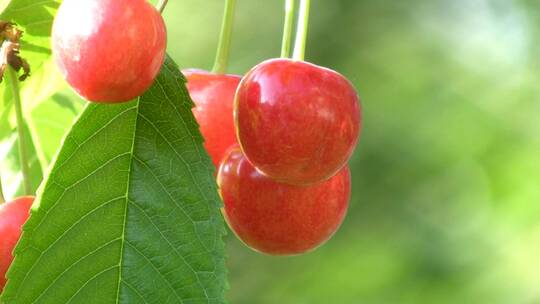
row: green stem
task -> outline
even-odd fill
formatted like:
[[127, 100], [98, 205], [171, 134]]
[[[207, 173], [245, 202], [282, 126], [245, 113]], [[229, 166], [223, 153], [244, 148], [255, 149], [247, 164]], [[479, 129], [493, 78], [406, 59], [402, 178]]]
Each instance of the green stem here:
[[3, 193], [3, 189], [1, 181], [1, 176], [0, 179], [0, 204], [6, 203], [5, 202], [5, 198]]
[[296, 36], [293, 57], [294, 60], [304, 60], [308, 28], [309, 14], [310, 4], [310, 0], [300, 0], [300, 10], [298, 20]]
[[25, 122], [24, 120], [19, 88], [17, 74], [9, 64], [6, 69], [10, 85], [12, 92], [16, 115], [16, 119], [18, 136], [18, 143], [20, 163], [23, 179], [23, 185], [24, 191], [27, 195], [31, 194], [31, 185], [30, 180], [28, 150], [27, 143], [24, 130], [24, 126]]
[[281, 53], [281, 58], [288, 58], [290, 54], [291, 42], [292, 30], [294, 18], [294, 0], [285, 0], [285, 17], [283, 35]]
[[156, 8], [160, 13], [161, 14], [162, 14], [168, 2], [168, 0], [160, 0], [156, 7]]
[[36, 154], [42, 172], [44, 175], [47, 171], [48, 165], [48, 161], [43, 148], [33, 119], [31, 115], [25, 116], [26, 125], [28, 129], [30, 137], [30, 140], [33, 144]]
[[217, 74], [225, 74], [228, 64], [230, 48], [232, 31], [234, 15], [236, 0], [226, 0], [224, 12], [218, 46], [213, 68], [212, 71]]

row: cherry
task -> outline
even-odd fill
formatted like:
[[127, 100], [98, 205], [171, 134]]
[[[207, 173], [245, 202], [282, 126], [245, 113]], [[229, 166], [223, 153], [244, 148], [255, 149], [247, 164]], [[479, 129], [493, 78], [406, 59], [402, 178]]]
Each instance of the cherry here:
[[202, 70], [192, 69], [182, 70], [188, 80], [187, 87], [191, 96], [197, 106], [193, 109], [193, 113], [200, 126], [201, 132], [205, 140], [205, 147], [217, 169], [220, 162], [228, 148], [237, 143], [233, 117], [233, 103], [236, 90], [242, 76], [226, 74], [216, 74]]
[[328, 180], [318, 184], [309, 186], [298, 186], [276, 182], [260, 173], [253, 167], [242, 153], [238, 146], [230, 150], [223, 160], [217, 178], [224, 205], [223, 213], [230, 227], [243, 242], [255, 250], [272, 255], [288, 255], [304, 253], [314, 249], [329, 239], [339, 227], [345, 216], [350, 196], [350, 173], [347, 165], [338, 174]]
[[151, 86], [164, 61], [166, 42], [166, 27], [160, 14], [147, 0], [64, 0], [57, 13], [52, 30], [52, 46], [54, 59], [61, 73], [78, 94], [90, 101], [105, 103], [125, 102], [139, 96]]
[[29, 215], [29, 210], [35, 198], [31, 196], [24, 197], [21, 197], [14, 200], [0, 205], [0, 294], [6, 283], [5, 275], [13, 259], [13, 250], [20, 237], [23, 225], [26, 221]]
[[325, 180], [336, 174], [345, 164], [350, 157], [358, 140], [361, 118], [359, 99], [352, 85], [346, 78], [334, 71], [302, 61], [295, 61], [288, 59], [272, 59], [263, 62], [253, 68], [244, 76], [237, 90], [234, 112], [238, 138], [243, 151], [250, 162], [264, 174], [274, 179], [291, 184], [311, 184]]

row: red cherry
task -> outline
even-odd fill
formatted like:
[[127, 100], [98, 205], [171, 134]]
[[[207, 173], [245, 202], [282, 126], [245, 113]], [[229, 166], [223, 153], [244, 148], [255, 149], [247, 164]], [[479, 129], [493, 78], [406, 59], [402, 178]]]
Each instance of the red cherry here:
[[259, 173], [244, 156], [239, 147], [235, 147], [225, 157], [219, 171], [217, 179], [224, 205], [224, 215], [230, 227], [242, 241], [255, 250], [272, 255], [288, 255], [304, 253], [314, 249], [329, 239], [339, 227], [345, 216], [350, 196], [350, 173], [347, 165], [338, 174], [328, 180], [318, 184], [305, 187], [286, 184], [277, 182]]
[[238, 137], [243, 151], [250, 162], [264, 174], [276, 180], [293, 184], [311, 184], [325, 180], [336, 174], [347, 163], [358, 140], [361, 118], [359, 99], [351, 83], [337, 72], [305, 62], [286, 59], [270, 59], [256, 66], [245, 75], [237, 90], [234, 113]]
[[128, 101], [140, 95], [150, 87], [164, 62], [166, 43], [166, 30], [164, 22], [158, 11], [147, 0], [64, 0], [58, 10], [52, 29], [52, 46], [55, 63], [67, 81], [82, 97], [94, 102], [113, 103]]
[[192, 111], [200, 127], [201, 132], [205, 140], [204, 145], [217, 169], [220, 162], [229, 147], [237, 143], [233, 117], [233, 103], [236, 90], [241, 79], [241, 76], [233, 75], [216, 74], [201, 70], [190, 69], [182, 71], [188, 80], [187, 87], [192, 98], [196, 106]]
[[34, 200], [34, 196], [27, 196], [25, 197], [21, 197], [14, 200], [0, 205], [0, 293], [1, 293], [6, 283], [5, 275], [13, 259], [13, 250], [20, 237], [23, 225], [26, 221], [29, 215], [30, 208]]

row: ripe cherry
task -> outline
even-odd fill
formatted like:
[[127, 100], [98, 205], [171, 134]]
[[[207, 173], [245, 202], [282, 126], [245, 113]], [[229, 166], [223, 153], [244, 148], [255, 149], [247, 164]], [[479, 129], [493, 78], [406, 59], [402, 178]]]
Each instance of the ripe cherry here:
[[276, 180], [292, 184], [311, 184], [325, 180], [336, 174], [345, 164], [350, 157], [358, 140], [361, 118], [359, 99], [351, 83], [337, 72], [305, 62], [286, 59], [270, 59], [256, 66], [246, 74], [240, 84], [236, 95], [234, 112], [238, 138], [243, 151], [250, 162], [264, 174]]
[[31, 196], [24, 197], [21, 197], [14, 200], [0, 205], [0, 294], [6, 283], [5, 275], [13, 259], [13, 250], [20, 237], [23, 225], [26, 221], [29, 215], [29, 210], [35, 198]]
[[233, 117], [233, 103], [236, 90], [241, 78], [240, 76], [227, 74], [216, 74], [201, 70], [190, 69], [182, 71], [188, 80], [187, 87], [192, 98], [196, 106], [192, 111], [200, 127], [201, 132], [205, 140], [204, 145], [217, 169], [220, 162], [228, 148], [237, 143]]
[[345, 216], [350, 196], [350, 173], [348, 167], [344, 167], [338, 174], [328, 180], [318, 184], [309, 186], [297, 186], [277, 182], [259, 173], [249, 162], [238, 147], [230, 150], [223, 160], [217, 179], [224, 205], [223, 213], [230, 227], [243, 242], [255, 250], [272, 255], [288, 255], [304, 253], [317, 247], [329, 239], [339, 227]]
[[140, 95], [150, 87], [164, 62], [166, 43], [166, 30], [164, 22], [158, 11], [147, 0], [64, 0], [57, 13], [52, 30], [52, 46], [54, 59], [61, 73], [78, 94], [90, 101], [106, 103], [112, 103], [128, 101]]

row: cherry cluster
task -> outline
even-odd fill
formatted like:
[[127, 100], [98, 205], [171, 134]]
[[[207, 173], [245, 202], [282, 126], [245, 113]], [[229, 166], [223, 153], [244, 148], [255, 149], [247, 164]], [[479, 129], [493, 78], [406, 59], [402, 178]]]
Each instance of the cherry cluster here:
[[185, 70], [189, 91], [196, 104], [194, 113], [206, 142], [205, 146], [218, 170], [217, 179], [224, 205], [223, 213], [230, 227], [242, 241], [255, 250], [272, 255], [300, 254], [312, 250], [330, 238], [339, 227], [345, 216], [350, 196], [350, 175], [347, 163], [358, 140], [361, 116], [359, 100], [353, 86], [346, 78], [334, 71], [305, 62], [286, 59], [271, 59], [258, 64], [242, 77], [236, 75], [216, 74], [199, 70]]

